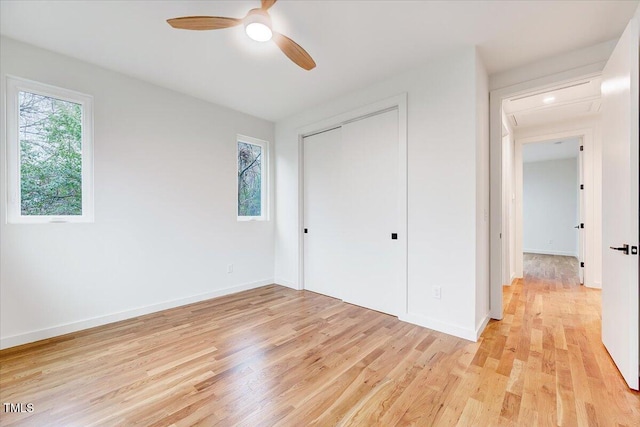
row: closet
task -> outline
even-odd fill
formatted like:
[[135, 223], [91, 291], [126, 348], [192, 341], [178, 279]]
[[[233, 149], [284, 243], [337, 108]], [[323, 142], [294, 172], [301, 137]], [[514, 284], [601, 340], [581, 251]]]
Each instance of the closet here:
[[303, 138], [304, 167], [304, 217], [303, 269], [305, 289], [341, 299], [346, 302], [398, 316], [403, 310], [404, 306], [401, 278], [402, 266], [402, 246], [406, 241], [406, 236], [399, 236], [401, 204], [404, 199], [400, 197], [398, 109], [394, 108], [350, 121], [330, 129], [308, 135]]

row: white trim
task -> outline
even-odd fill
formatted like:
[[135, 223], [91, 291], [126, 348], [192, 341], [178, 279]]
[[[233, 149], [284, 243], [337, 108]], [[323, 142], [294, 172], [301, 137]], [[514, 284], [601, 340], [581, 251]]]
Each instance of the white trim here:
[[[350, 121], [394, 107], [398, 107], [399, 110], [404, 109], [406, 114], [407, 98], [407, 93], [401, 93], [401, 94], [349, 111], [339, 114], [330, 117], [301, 127], [297, 129], [297, 133], [301, 137], [333, 128], [338, 127], [345, 122]], [[402, 124], [402, 118], [400, 114], [398, 123]]]
[[[511, 221], [504, 221], [502, 224], [501, 236], [502, 244], [502, 251], [501, 253], [503, 261], [502, 272], [502, 281], [504, 285], [511, 274], [512, 249], [511, 246], [512, 233], [515, 238], [511, 225]], [[502, 208], [505, 210], [501, 213], [503, 218], [509, 218], [509, 214], [511, 207], [513, 192], [513, 172], [509, 164], [503, 160], [502, 167], [502, 182], [508, 185], [503, 185], [502, 192]], [[505, 138], [511, 148], [513, 145], [513, 132], [504, 112], [502, 112], [502, 150], [505, 151]]]
[[502, 100], [538, 89], [552, 88], [560, 84], [571, 82], [579, 79], [596, 77], [600, 75], [604, 64], [600, 62], [579, 67], [527, 81], [510, 86], [490, 91], [490, 228], [490, 312], [493, 319], [501, 320], [503, 316], [502, 279], [502, 243], [500, 237], [502, 229], [503, 214], [502, 187]]
[[490, 313], [487, 313], [480, 324], [476, 329], [475, 334], [476, 338], [475, 341], [477, 342], [491, 319]]
[[[405, 314], [407, 315], [399, 316], [399, 320], [437, 331], [471, 341], [477, 341], [478, 334], [476, 330], [464, 328], [456, 325], [454, 325], [431, 318], [416, 314], [410, 313]], [[489, 318], [487, 316], [487, 323]]]
[[275, 284], [287, 287], [296, 290], [300, 290], [300, 287], [293, 282], [285, 279], [279, 278], [276, 277], [274, 281]]
[[0, 349], [3, 349], [71, 333], [128, 319], [173, 308], [235, 293], [260, 287], [272, 284], [274, 280], [268, 279], [222, 289], [192, 296], [136, 308], [119, 312], [78, 321], [7, 337], [0, 338]]
[[[15, 224], [54, 223], [85, 223], [94, 221], [93, 148], [94, 143], [93, 122], [93, 96], [78, 92], [13, 76], [6, 76], [6, 155], [7, 177], [7, 223]], [[21, 91], [37, 94], [81, 105], [82, 109], [82, 143], [81, 147], [82, 167], [81, 175], [82, 179], [82, 215], [67, 215], [63, 216], [49, 215], [38, 216], [21, 214], [20, 169], [20, 156], [18, 128], [19, 118], [19, 103], [18, 96]]]
[[[523, 276], [523, 253], [527, 252], [523, 247], [523, 163], [522, 154], [524, 145], [554, 140], [566, 139], [576, 137], [581, 139], [580, 144], [584, 146], [584, 154], [582, 179], [585, 186], [584, 193], [585, 200], [583, 216], [585, 225], [584, 258], [585, 266], [583, 272], [583, 283], [589, 287], [593, 281], [594, 271], [592, 267], [594, 263], [595, 232], [596, 228], [602, 226], [595, 223], [595, 192], [593, 163], [594, 159], [594, 128], [578, 128], [573, 130], [542, 134], [525, 138], [515, 139], [514, 161], [515, 189], [515, 245], [513, 249], [515, 257], [515, 274], [521, 277]], [[566, 252], [550, 251], [549, 255], [578, 256], [577, 254]], [[547, 253], [532, 248], [533, 253]], [[582, 205], [577, 207], [582, 210]]]
[[[268, 190], [269, 188], [269, 158], [270, 154], [269, 149], [269, 143], [270, 142], [241, 134], [237, 134], [236, 141], [236, 172], [238, 172], [238, 163], [237, 159], [238, 147], [238, 143], [242, 142], [246, 144], [255, 145], [261, 147], [262, 151], [261, 170], [261, 215], [257, 216], [241, 216], [236, 212], [237, 221], [269, 221], [269, 205], [270, 195]], [[238, 178], [236, 178], [236, 185], [239, 185]], [[237, 208], [239, 200], [236, 200], [236, 207]]]
[[402, 244], [401, 259], [401, 265], [399, 281], [403, 286], [401, 299], [404, 303], [404, 307], [400, 315], [408, 312], [408, 195], [407, 191], [408, 185], [407, 131], [408, 127], [407, 100], [407, 92], [395, 96], [304, 126], [297, 129], [298, 139], [298, 174], [298, 267], [298, 289], [304, 289], [304, 178], [304, 151], [303, 136], [338, 127], [347, 122], [393, 108], [398, 108], [398, 142], [399, 146], [398, 157], [398, 174], [399, 178], [398, 195], [398, 213], [399, 217], [398, 240]]
[[297, 289], [301, 290], [305, 289], [304, 282], [304, 184], [304, 142], [302, 133], [300, 131], [298, 134], [298, 214], [297, 218], [298, 224], [298, 278]]
[[561, 251], [548, 250], [540, 249], [523, 249], [523, 253], [536, 254], [549, 255], [566, 256], [578, 258], [578, 254], [577, 253]]

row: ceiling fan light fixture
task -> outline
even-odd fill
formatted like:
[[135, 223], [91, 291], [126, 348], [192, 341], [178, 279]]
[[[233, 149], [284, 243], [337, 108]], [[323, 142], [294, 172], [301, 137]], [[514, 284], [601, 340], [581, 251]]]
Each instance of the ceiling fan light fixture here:
[[272, 32], [270, 28], [264, 24], [255, 22], [255, 23], [248, 24], [245, 28], [246, 34], [253, 40], [260, 42], [264, 42], [269, 41], [272, 37]]
[[260, 42], [266, 42], [272, 40], [279, 49], [293, 62], [301, 68], [308, 71], [315, 68], [316, 64], [312, 57], [299, 45], [294, 41], [285, 35], [272, 31], [272, 27], [271, 18], [268, 11], [278, 0], [261, 0], [261, 7], [250, 10], [245, 17], [241, 19], [217, 16], [186, 16], [167, 19], [167, 23], [174, 28], [184, 30], [218, 30], [238, 26], [244, 24], [246, 34], [253, 40]]
[[251, 39], [260, 42], [270, 41], [273, 35], [271, 28], [271, 22], [270, 17], [259, 9], [255, 10], [245, 18], [245, 32]]

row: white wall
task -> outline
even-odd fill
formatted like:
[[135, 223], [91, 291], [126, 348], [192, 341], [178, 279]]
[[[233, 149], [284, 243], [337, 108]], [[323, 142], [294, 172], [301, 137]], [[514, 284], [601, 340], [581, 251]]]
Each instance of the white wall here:
[[577, 158], [571, 158], [534, 162], [527, 162], [523, 164], [523, 242], [524, 252], [531, 253], [570, 256], [578, 257], [578, 231], [573, 227], [578, 224], [577, 173]]
[[[422, 66], [276, 123], [276, 185], [278, 192], [276, 203], [276, 282], [297, 288], [299, 284], [299, 165], [298, 137], [300, 129], [329, 118], [402, 93], [408, 93], [408, 311], [405, 319], [434, 329], [476, 340], [476, 293], [484, 293], [483, 284], [476, 291], [478, 223], [484, 221], [484, 213], [478, 210], [485, 197], [478, 198], [478, 135], [485, 132], [477, 122], [486, 119], [486, 113], [480, 110], [479, 92], [486, 100], [486, 78], [481, 69], [474, 48], [465, 48], [429, 62]], [[431, 288], [436, 285], [442, 287], [442, 299], [433, 299]]]
[[540, 60], [523, 66], [490, 75], [489, 88], [493, 90], [519, 84], [528, 81], [576, 69], [580, 67], [591, 66], [597, 71], [601, 71], [612, 52], [617, 42], [617, 38], [598, 44]]
[[485, 68], [476, 52], [476, 78], [475, 82], [476, 88], [476, 94], [475, 98], [476, 104], [476, 230], [476, 299], [475, 322], [476, 331], [482, 331], [489, 318], [490, 305], [489, 268], [489, 115], [488, 76]]
[[[542, 141], [572, 136], [582, 136], [585, 149], [583, 153], [585, 210], [584, 214], [585, 230], [585, 270], [584, 285], [590, 287], [601, 288], [602, 276], [602, 141], [600, 117], [593, 116], [522, 129], [517, 129], [515, 133], [516, 143], [515, 173], [517, 178], [522, 176], [521, 150], [523, 142]], [[518, 201], [522, 198], [517, 194], [522, 185], [520, 180], [516, 185], [517, 204], [516, 221], [516, 253], [520, 253], [523, 248], [521, 231], [522, 227], [522, 215]], [[522, 257], [516, 256], [516, 273], [518, 277], [522, 277]]]
[[[3, 77], [2, 90], [4, 99], [4, 76], [9, 74], [94, 95], [95, 140], [95, 224], [6, 224], [5, 139], [2, 131], [2, 191], [0, 215], [1, 254], [0, 259], [0, 334], [5, 347], [263, 284], [273, 282], [274, 222], [236, 222], [236, 133], [274, 142], [274, 127], [272, 123], [214, 105], [73, 59], [7, 39], [0, 40], [0, 71]], [[227, 275], [227, 265], [233, 263], [234, 273]]]

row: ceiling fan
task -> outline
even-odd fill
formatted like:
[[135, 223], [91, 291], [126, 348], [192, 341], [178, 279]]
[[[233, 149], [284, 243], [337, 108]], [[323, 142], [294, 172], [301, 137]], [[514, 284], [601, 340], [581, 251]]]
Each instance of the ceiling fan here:
[[299, 45], [289, 38], [271, 29], [271, 18], [268, 11], [278, 0], [261, 0], [261, 7], [250, 10], [245, 17], [241, 19], [224, 17], [208, 16], [194, 16], [180, 17], [167, 20], [168, 24], [177, 29], [196, 30], [209, 30], [222, 29], [244, 24], [247, 35], [254, 40], [262, 42], [273, 40], [280, 49], [286, 56], [303, 69], [308, 70], [315, 68], [316, 64], [309, 54]]

